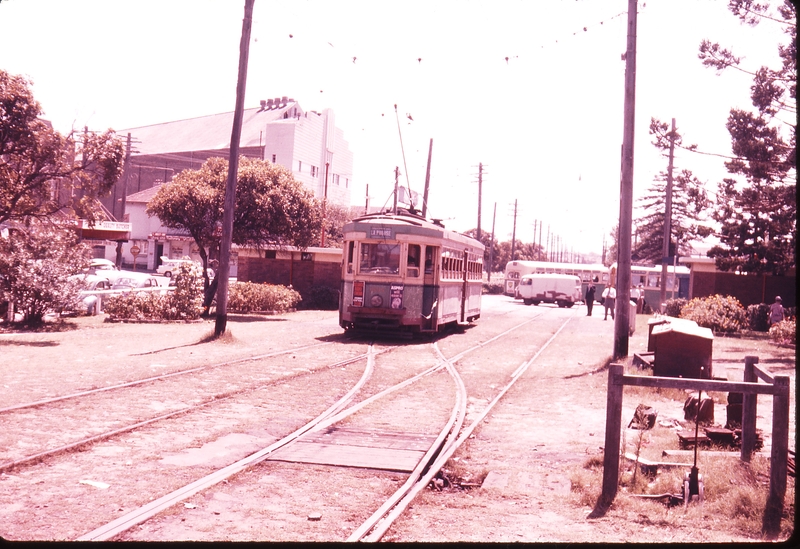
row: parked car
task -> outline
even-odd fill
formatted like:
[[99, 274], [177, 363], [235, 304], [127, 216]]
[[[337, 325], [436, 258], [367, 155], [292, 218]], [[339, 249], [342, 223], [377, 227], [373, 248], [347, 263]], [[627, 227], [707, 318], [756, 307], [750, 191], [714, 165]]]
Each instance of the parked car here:
[[[87, 275], [84, 280], [85, 287], [82, 293], [88, 292], [109, 290], [113, 287], [111, 281], [100, 276], [94, 275]], [[85, 308], [86, 313], [90, 315], [95, 313], [98, 300], [100, 301], [102, 307], [102, 298], [98, 298], [97, 295], [89, 293], [85, 295], [82, 300], [82, 303]]]
[[99, 258], [91, 259], [90, 265], [86, 272], [90, 275], [94, 275], [102, 277], [113, 282], [118, 278], [122, 276], [126, 272], [121, 270], [110, 260]]
[[177, 271], [180, 265], [184, 263], [197, 264], [199, 263], [190, 259], [171, 259], [166, 256], [161, 256], [162, 263], [157, 267], [156, 272], [168, 278], [171, 278], [173, 274]]
[[113, 283], [110, 289], [117, 290], [130, 290], [155, 287], [159, 286], [158, 279], [152, 276], [146, 275], [137, 277], [131, 276], [123, 276], [116, 279]]

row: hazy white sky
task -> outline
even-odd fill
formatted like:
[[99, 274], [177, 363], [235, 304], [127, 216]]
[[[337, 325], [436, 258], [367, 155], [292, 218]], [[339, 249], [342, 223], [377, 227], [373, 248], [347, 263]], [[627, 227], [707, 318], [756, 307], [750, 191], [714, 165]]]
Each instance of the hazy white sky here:
[[[517, 238], [525, 242], [534, 238], [534, 220], [539, 220], [576, 253], [598, 253], [619, 215], [620, 148], [622, 144], [627, 0], [407, 0], [399, 1], [313, 0], [255, 1], [245, 107], [256, 107], [261, 99], [283, 96], [295, 97], [306, 111], [332, 108], [354, 155], [353, 204], [364, 205], [367, 184], [372, 205], [390, 204], [396, 165], [413, 190], [422, 193], [430, 138], [433, 142], [429, 213], [460, 232], [477, 226], [478, 164], [484, 163], [481, 229], [490, 232], [496, 203], [496, 238], [509, 241], [513, 227], [513, 201], [518, 200]], [[31, 78], [35, 96], [58, 131], [66, 133], [72, 128], [122, 129], [234, 110], [243, 0], [138, 0], [132, 3], [103, 0], [3, 0], [0, 4], [0, 68]], [[728, 12], [726, 0], [640, 0], [638, 20], [634, 193], [640, 195], [667, 164], [651, 144], [648, 129], [651, 116], [669, 122], [674, 116], [686, 142], [712, 153], [730, 154], [730, 139], [725, 126], [730, 107], [749, 108], [750, 76], [731, 69], [721, 75], [703, 67], [696, 55], [703, 37], [735, 50], [748, 70], [777, 63], [777, 44], [783, 41], [782, 26], [766, 21], [751, 29]], [[725, 172], [722, 158], [677, 152], [675, 168], [688, 168], [713, 191]], [[396, 104], [406, 159], [402, 157], [394, 105]]]

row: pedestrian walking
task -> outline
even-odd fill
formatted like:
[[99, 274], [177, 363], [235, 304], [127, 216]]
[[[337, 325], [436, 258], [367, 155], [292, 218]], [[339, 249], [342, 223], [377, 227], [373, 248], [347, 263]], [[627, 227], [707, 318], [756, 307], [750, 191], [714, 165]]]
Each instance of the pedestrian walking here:
[[595, 299], [596, 288], [593, 282], [595, 281], [590, 281], [586, 291], [585, 301], [587, 308], [587, 316], [592, 316], [592, 312], [593, 306]]
[[609, 285], [604, 290], [602, 294], [603, 299], [604, 311], [605, 311], [604, 320], [607, 320], [608, 315], [610, 310], [612, 321], [615, 317], [615, 309], [616, 291], [614, 287]]
[[774, 303], [770, 307], [769, 316], [768, 320], [770, 326], [774, 324], [778, 323], [784, 320], [785, 316], [785, 311], [782, 305], [782, 300], [780, 296], [776, 296]]

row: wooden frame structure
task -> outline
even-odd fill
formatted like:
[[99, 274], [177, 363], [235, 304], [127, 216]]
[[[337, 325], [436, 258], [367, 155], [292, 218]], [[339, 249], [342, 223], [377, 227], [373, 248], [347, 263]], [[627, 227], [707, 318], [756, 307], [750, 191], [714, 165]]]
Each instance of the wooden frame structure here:
[[[757, 440], [756, 431], [757, 398], [759, 394], [773, 396], [772, 439], [770, 461], [770, 477], [769, 492], [762, 525], [763, 532], [772, 538], [779, 534], [787, 481], [790, 379], [788, 375], [774, 375], [756, 366], [759, 357], [747, 356], [745, 360], [744, 378], [742, 382], [647, 376], [625, 375], [622, 364], [615, 363], [610, 365], [608, 382], [602, 492], [593, 515], [597, 516], [609, 508], [616, 495], [619, 481], [620, 445], [622, 422], [623, 389], [625, 385], [634, 386], [670, 388], [710, 391], [737, 392], [743, 393], [741, 459], [746, 462], [750, 461]], [[767, 383], [758, 383], [759, 379]]]

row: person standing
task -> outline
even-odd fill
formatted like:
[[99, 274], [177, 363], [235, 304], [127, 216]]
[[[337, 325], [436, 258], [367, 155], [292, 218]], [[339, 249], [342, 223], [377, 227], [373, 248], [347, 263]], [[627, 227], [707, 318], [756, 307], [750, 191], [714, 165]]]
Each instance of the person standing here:
[[610, 310], [612, 321], [615, 317], [615, 309], [616, 291], [614, 287], [609, 285], [604, 290], [602, 294], [603, 299], [604, 311], [605, 311], [604, 320], [607, 320], [608, 315]]
[[596, 288], [593, 282], [595, 281], [590, 281], [586, 291], [585, 301], [587, 308], [587, 316], [592, 316], [593, 302], [594, 304], [595, 298]]
[[785, 316], [785, 311], [782, 305], [782, 300], [780, 296], [776, 296], [774, 303], [770, 307], [768, 322], [770, 326], [778, 323], [784, 320]]

